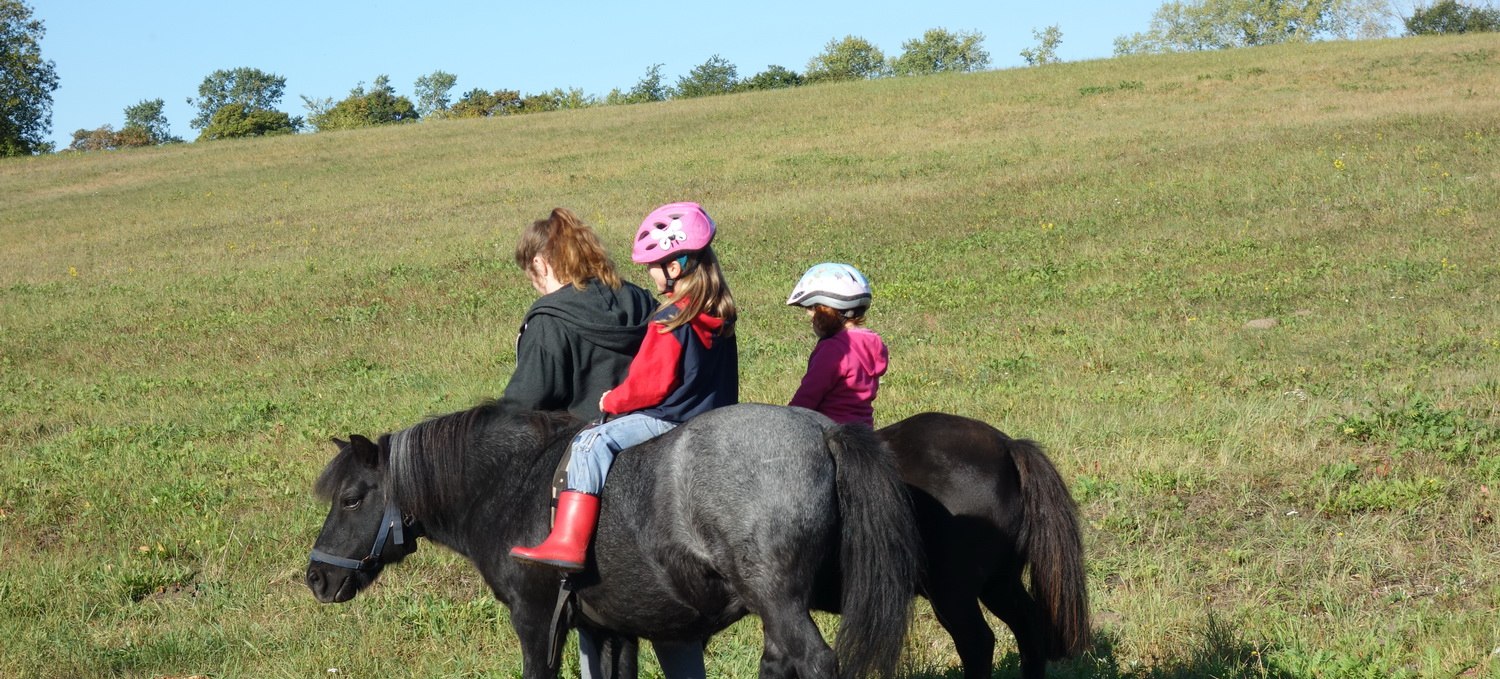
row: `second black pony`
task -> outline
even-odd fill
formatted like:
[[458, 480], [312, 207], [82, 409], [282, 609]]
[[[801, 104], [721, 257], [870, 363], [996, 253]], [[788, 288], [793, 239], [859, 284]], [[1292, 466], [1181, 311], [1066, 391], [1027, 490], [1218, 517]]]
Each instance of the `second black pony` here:
[[[714, 410], [621, 455], [613, 465], [602, 501], [593, 558], [600, 579], [577, 590], [583, 624], [619, 639], [634, 637], [700, 642], [748, 613], [761, 617], [765, 638], [760, 677], [855, 677], [894, 670], [903, 644], [920, 557], [911, 508], [888, 451], [870, 429], [837, 425], [812, 411], [757, 404], [742, 404]], [[538, 542], [548, 529], [547, 487], [564, 449], [582, 424], [568, 415], [512, 410], [496, 403], [433, 419], [373, 441], [357, 436], [344, 443], [317, 482], [317, 491], [332, 502], [306, 574], [307, 585], [322, 603], [347, 601], [377, 578], [383, 567], [413, 552], [417, 532], [464, 555], [478, 568], [496, 597], [508, 606], [520, 641], [525, 679], [546, 677], [557, 649], [548, 648], [559, 581], [553, 571], [520, 565], [506, 556], [510, 546]], [[836, 604], [845, 613], [832, 651], [807, 613], [827, 591], [816, 584], [841, 578]], [[623, 675], [635, 672], [634, 657], [619, 655]]]
[[[1035, 441], [1011, 438], [985, 422], [955, 415], [930, 412], [913, 416], [878, 431], [895, 453], [901, 477], [910, 491], [926, 556], [926, 572], [919, 589], [930, 600], [937, 619], [953, 638], [967, 679], [988, 679], [992, 674], [995, 637], [980, 611], [980, 602], [1003, 621], [1016, 637], [1023, 679], [1041, 679], [1047, 661], [1075, 656], [1085, 651], [1090, 632], [1083, 554], [1074, 503], [1061, 476]], [[1030, 590], [1022, 577], [1029, 574]]]

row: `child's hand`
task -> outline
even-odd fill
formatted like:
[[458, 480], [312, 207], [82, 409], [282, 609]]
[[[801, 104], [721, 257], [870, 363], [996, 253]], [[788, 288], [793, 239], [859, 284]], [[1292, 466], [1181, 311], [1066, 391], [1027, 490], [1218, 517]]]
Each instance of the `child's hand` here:
[[606, 390], [601, 396], [599, 404], [599, 408], [601, 413], [605, 412], [604, 406], [604, 402], [607, 395], [613, 390]]

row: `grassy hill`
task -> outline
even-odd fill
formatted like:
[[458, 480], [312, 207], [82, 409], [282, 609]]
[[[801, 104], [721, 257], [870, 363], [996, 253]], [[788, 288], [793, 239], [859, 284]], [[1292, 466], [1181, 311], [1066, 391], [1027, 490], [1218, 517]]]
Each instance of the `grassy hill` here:
[[[795, 389], [813, 340], [803, 317], [781, 305], [802, 270], [824, 259], [856, 263], [876, 285], [870, 324], [887, 338], [893, 359], [876, 410], [882, 424], [928, 409], [966, 414], [1043, 443], [1070, 483], [1084, 518], [1097, 643], [1091, 656], [1052, 667], [1057, 677], [1287, 677], [1500, 676], [1500, 232], [1500, 34], [1117, 59], [958, 76], [897, 79], [552, 114], [0, 162], [0, 639], [0, 676], [516, 676], [520, 663], [504, 617], [470, 567], [447, 551], [426, 547], [350, 605], [318, 606], [300, 580], [324, 510], [308, 490], [339, 435], [390, 431], [499, 393], [512, 369], [515, 328], [534, 295], [509, 256], [519, 228], [563, 204], [599, 229], [620, 262], [633, 227], [653, 205], [697, 199], [721, 223], [720, 254], [741, 307], [742, 396], [783, 403]], [[910, 677], [955, 676], [952, 647], [924, 607], [908, 649]], [[758, 623], [745, 621], [709, 648], [714, 676], [755, 676]], [[1002, 677], [1016, 674], [1009, 634], [1000, 626]]]

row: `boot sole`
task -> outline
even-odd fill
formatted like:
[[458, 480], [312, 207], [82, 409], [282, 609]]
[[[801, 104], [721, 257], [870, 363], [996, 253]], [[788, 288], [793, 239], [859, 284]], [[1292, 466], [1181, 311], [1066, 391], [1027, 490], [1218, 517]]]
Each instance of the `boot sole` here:
[[511, 558], [521, 563], [536, 566], [544, 566], [570, 573], [582, 571], [584, 568], [583, 564], [553, 560], [536, 558], [515, 554], [510, 554]]

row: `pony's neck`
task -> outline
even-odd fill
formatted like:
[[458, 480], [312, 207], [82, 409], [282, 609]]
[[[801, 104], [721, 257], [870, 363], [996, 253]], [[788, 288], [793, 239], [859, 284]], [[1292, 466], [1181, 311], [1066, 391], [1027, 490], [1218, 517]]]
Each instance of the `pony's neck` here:
[[550, 520], [550, 484], [566, 446], [577, 426], [556, 427], [552, 419], [523, 417], [469, 418], [459, 423], [436, 420], [391, 435], [392, 473], [399, 477], [394, 484], [400, 505], [410, 508], [432, 542], [443, 545], [477, 562], [489, 558], [489, 552], [508, 549], [533, 531], [533, 526]]

